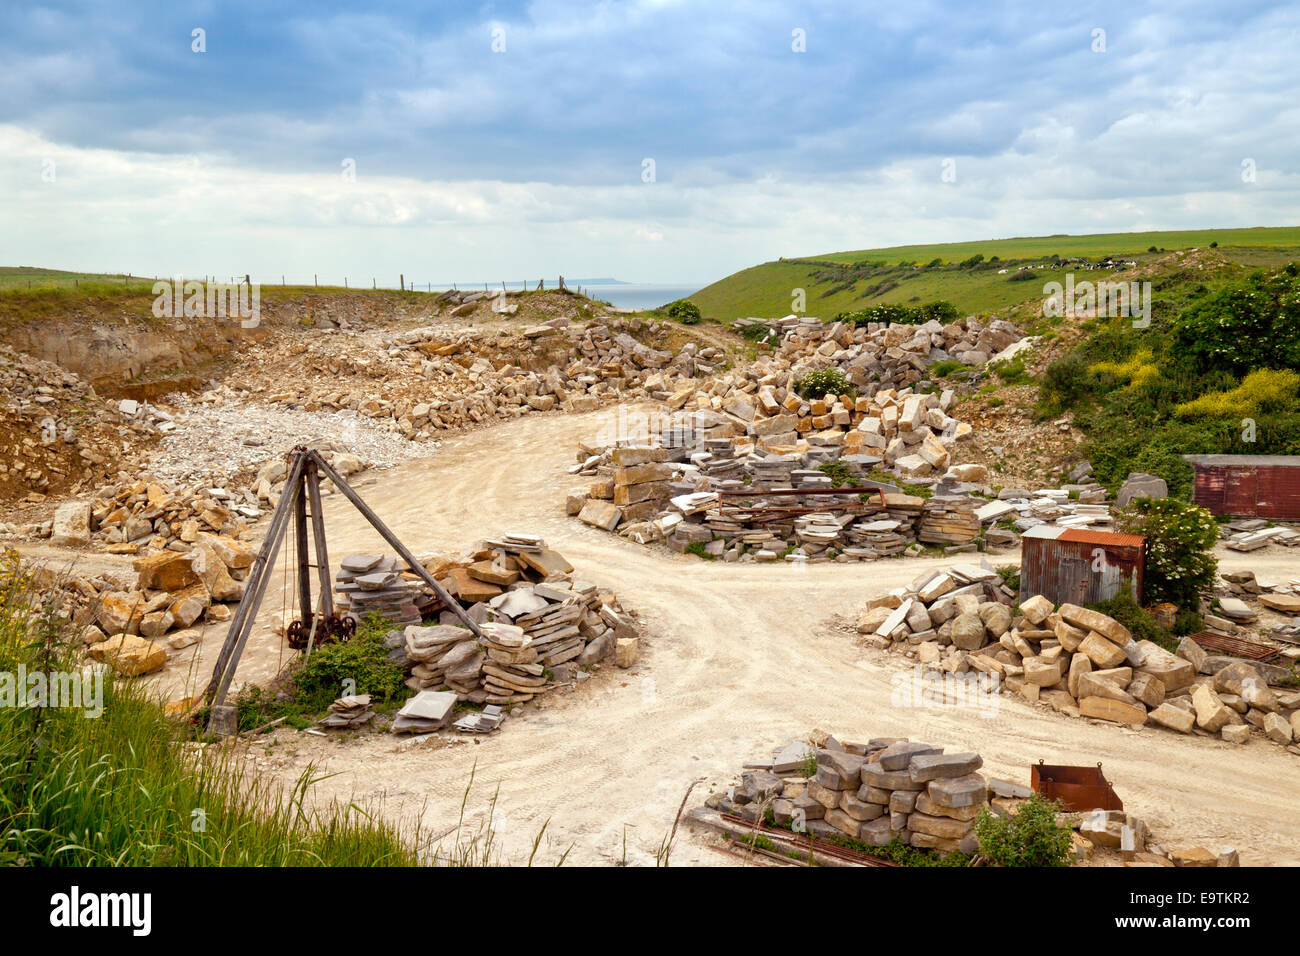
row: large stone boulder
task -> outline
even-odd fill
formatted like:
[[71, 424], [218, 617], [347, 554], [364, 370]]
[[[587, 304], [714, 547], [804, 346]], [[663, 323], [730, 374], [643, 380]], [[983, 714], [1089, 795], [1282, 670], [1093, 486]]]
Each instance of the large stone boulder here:
[[135, 676], [159, 670], [166, 665], [166, 651], [163, 645], [131, 634], [118, 634], [105, 641], [90, 646], [86, 651], [92, 660], [109, 664], [121, 676]]
[[1014, 617], [1010, 608], [1006, 605], [996, 602], [987, 602], [980, 605], [978, 613], [986, 629], [993, 639], [999, 638], [1010, 629]]
[[984, 622], [978, 611], [970, 611], [960, 615], [953, 620], [950, 635], [953, 645], [963, 650], [976, 650], [983, 646], [986, 634]]
[[1132, 640], [1131, 632], [1119, 622], [1099, 612], [1071, 604], [1062, 604], [1058, 612], [1062, 619], [1072, 625], [1085, 631], [1095, 631], [1122, 648]]
[[181, 591], [192, 585], [199, 583], [199, 575], [193, 570], [191, 554], [165, 550], [144, 555], [135, 559], [133, 565], [138, 575], [138, 587], [144, 590], [159, 590], [171, 592]]
[[1122, 509], [1126, 507], [1133, 500], [1140, 497], [1161, 498], [1168, 498], [1168, 489], [1165, 480], [1157, 476], [1141, 473], [1132, 473], [1121, 486], [1117, 495], [1117, 506]]
[[1192, 693], [1192, 701], [1196, 714], [1196, 722], [1199, 727], [1212, 733], [1216, 733], [1233, 720], [1233, 712], [1223, 702], [1209, 684], [1199, 684]]
[[1234, 661], [1216, 672], [1213, 678], [1213, 685], [1216, 692], [1236, 695], [1250, 705], [1264, 711], [1276, 712], [1281, 708], [1276, 696], [1268, 686], [1267, 682], [1256, 666], [1244, 661]]
[[145, 612], [146, 599], [142, 592], [106, 592], [101, 595], [96, 613], [96, 620], [107, 634], [136, 634], [141, 620]]
[[89, 543], [91, 535], [91, 506], [89, 502], [75, 501], [62, 504], [56, 510], [53, 520], [51, 539], [52, 544], [71, 546], [83, 546]]

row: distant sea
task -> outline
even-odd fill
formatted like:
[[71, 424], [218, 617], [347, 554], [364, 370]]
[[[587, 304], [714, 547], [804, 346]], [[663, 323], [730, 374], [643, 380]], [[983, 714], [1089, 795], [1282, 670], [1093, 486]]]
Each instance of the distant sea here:
[[[570, 288], [579, 289], [591, 298], [605, 301], [618, 308], [639, 309], [652, 309], [688, 296], [703, 285], [676, 285], [627, 283], [602, 280], [589, 281], [566, 279], [566, 285]], [[457, 284], [458, 289], [475, 290], [482, 288], [499, 289], [501, 283], [470, 282]], [[424, 292], [426, 288], [436, 291], [453, 287], [451, 283], [435, 283], [412, 283], [411, 288]], [[537, 283], [533, 280], [528, 282], [508, 281], [504, 284], [507, 289], [535, 288]], [[547, 279], [546, 288], [554, 288], [554, 280]]]
[[643, 309], [651, 309], [688, 296], [697, 290], [700, 286], [685, 286], [642, 284], [632, 284], [611, 284], [581, 285], [583, 292], [592, 298], [605, 301], [618, 308]]

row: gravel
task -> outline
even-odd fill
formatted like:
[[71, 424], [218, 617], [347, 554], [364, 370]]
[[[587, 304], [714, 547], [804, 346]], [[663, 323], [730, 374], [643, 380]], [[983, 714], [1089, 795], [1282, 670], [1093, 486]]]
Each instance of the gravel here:
[[175, 429], [164, 437], [152, 457], [149, 470], [153, 475], [184, 483], [220, 475], [232, 476], [257, 470], [264, 462], [281, 457], [297, 445], [311, 445], [327, 450], [356, 454], [370, 468], [389, 467], [411, 459], [428, 456], [436, 442], [415, 443], [350, 409], [336, 412], [310, 412], [232, 402], [213, 404], [182, 397], [174, 402]]

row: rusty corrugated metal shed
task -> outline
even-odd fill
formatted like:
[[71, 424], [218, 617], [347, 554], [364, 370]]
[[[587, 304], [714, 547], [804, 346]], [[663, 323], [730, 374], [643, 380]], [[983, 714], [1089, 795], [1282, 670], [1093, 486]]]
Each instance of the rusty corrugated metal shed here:
[[1145, 539], [1134, 535], [1037, 525], [1022, 535], [1021, 585], [1019, 597], [1023, 600], [1040, 593], [1057, 604], [1066, 603], [1086, 605], [1109, 599], [1119, 593], [1125, 580], [1130, 581], [1131, 592], [1135, 600], [1141, 601], [1145, 563]]
[[1206, 455], [1183, 455], [1195, 468], [1194, 503], [1219, 515], [1238, 515], [1288, 521], [1300, 521], [1300, 456]]

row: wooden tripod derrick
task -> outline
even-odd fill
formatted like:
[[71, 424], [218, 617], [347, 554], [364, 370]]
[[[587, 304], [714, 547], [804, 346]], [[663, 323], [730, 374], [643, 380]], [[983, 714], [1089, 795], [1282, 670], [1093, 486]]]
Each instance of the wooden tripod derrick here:
[[[300, 446], [290, 452], [284, 489], [272, 514], [266, 534], [247, 579], [244, 595], [237, 608], [204, 695], [207, 702], [215, 707], [223, 705], [264, 596], [284, 538], [292, 520], [297, 546], [295, 558], [297, 599], [304, 625], [311, 626], [317, 617], [312, 609], [318, 605], [325, 619], [333, 615], [334, 606], [320, 491], [321, 476], [328, 478], [416, 574], [477, 638], [483, 637], [480, 627], [439, 583], [336, 470], [316, 450]], [[308, 533], [309, 526], [314, 546], [318, 601], [313, 604]]]

